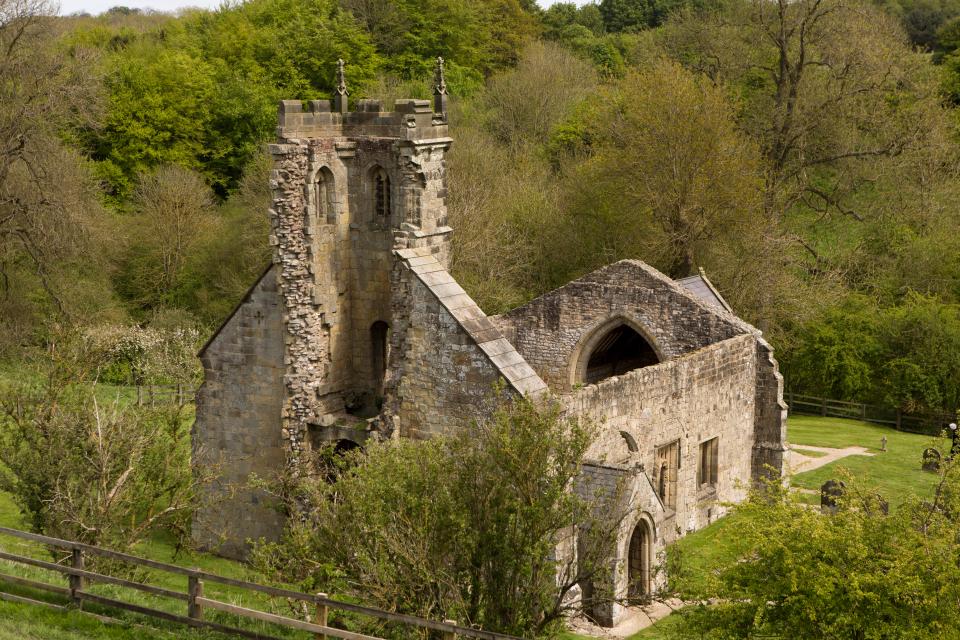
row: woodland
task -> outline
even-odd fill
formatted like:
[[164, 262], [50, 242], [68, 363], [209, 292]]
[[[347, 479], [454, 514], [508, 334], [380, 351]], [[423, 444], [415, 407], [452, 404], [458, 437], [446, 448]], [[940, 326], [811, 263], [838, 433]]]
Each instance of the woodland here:
[[[528, 0], [252, 0], [171, 15], [116, 7], [101, 15], [56, 16], [46, 0], [1, 0], [0, 13], [0, 355], [9, 365], [49, 348], [61, 332], [72, 331], [145, 350], [144, 337], [186, 332], [200, 343], [231, 309], [268, 261], [268, 161], [263, 146], [273, 135], [278, 100], [329, 98], [338, 56], [346, 61], [352, 98], [428, 97], [434, 57], [446, 57], [455, 145], [449, 157], [449, 205], [454, 237], [453, 273], [488, 313], [499, 313], [610, 261], [639, 257], [674, 278], [704, 270], [740, 316], [759, 327], [775, 346], [790, 390], [914, 411], [954, 411], [960, 403], [960, 261], [957, 105], [960, 101], [960, 0], [804, 0], [798, 3], [749, 0], [604, 0], [598, 4], [557, 3], [545, 10]], [[129, 349], [117, 347], [116, 382], [135, 377]]]

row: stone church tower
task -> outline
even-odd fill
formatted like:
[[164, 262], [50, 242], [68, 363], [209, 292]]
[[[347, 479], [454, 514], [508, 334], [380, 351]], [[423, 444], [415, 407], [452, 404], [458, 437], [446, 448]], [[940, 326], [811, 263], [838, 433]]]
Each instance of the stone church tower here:
[[350, 111], [341, 60], [338, 92], [331, 108], [330, 101], [312, 101], [305, 112], [300, 101], [283, 101], [279, 118], [278, 143], [270, 146], [275, 168], [272, 176], [273, 206], [270, 212], [280, 293], [283, 303], [285, 382], [288, 394], [282, 414], [293, 461], [305, 444], [307, 424], [313, 426], [319, 441], [337, 441], [334, 425], [352, 421], [347, 417], [372, 418], [382, 407], [387, 377], [393, 316], [406, 302], [392, 278], [396, 270], [397, 250], [426, 249], [442, 266], [447, 266], [450, 231], [446, 221], [444, 155], [449, 146], [445, 109], [446, 90], [440, 65], [435, 104], [425, 100], [398, 100], [394, 112], [383, 112], [378, 100], [362, 100]]

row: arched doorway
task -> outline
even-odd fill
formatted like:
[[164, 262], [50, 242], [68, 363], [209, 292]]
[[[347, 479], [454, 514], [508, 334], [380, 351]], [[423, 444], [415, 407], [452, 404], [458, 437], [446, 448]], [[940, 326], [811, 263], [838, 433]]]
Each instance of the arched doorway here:
[[630, 603], [642, 601], [649, 597], [651, 593], [650, 584], [650, 562], [652, 542], [652, 533], [648, 524], [644, 519], [636, 524], [631, 536], [628, 549], [628, 584], [627, 595]]
[[622, 375], [632, 370], [657, 364], [661, 360], [656, 350], [641, 333], [625, 321], [616, 323], [608, 329], [598, 331], [585, 345], [578, 361], [574, 383], [595, 384], [607, 378]]

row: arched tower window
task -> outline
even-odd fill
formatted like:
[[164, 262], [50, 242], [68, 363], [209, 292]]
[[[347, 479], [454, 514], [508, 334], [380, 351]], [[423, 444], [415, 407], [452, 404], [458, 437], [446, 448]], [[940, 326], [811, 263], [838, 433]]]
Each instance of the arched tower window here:
[[642, 335], [626, 323], [622, 323], [615, 326], [588, 343], [577, 369], [577, 383], [594, 384], [610, 377], [624, 374], [632, 370], [660, 363], [658, 353]]
[[372, 172], [374, 192], [374, 216], [375, 221], [383, 221], [388, 219], [392, 211], [390, 178], [384, 169], [380, 167], [376, 167]]
[[335, 210], [334, 206], [335, 198], [334, 178], [332, 172], [326, 167], [321, 167], [318, 171], [314, 180], [313, 201], [318, 220], [322, 222], [332, 222], [334, 217]]

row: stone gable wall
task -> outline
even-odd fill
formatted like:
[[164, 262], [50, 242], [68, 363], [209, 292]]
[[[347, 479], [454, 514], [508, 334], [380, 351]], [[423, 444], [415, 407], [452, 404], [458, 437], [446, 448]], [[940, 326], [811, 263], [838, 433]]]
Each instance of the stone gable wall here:
[[197, 395], [197, 417], [192, 434], [195, 461], [216, 471], [221, 479], [204, 490], [202, 506], [194, 517], [193, 540], [202, 547], [232, 558], [242, 558], [247, 550], [246, 539], [276, 538], [282, 530], [282, 518], [267, 495], [246, 487], [251, 472], [267, 478], [282, 469], [284, 461], [281, 415], [284, 396], [283, 330], [275, 266], [259, 282], [202, 354], [205, 380]]
[[677, 285], [651, 268], [636, 261], [622, 261], [596, 271], [492, 320], [554, 392], [564, 393], [572, 389], [571, 368], [575, 365], [584, 342], [609, 321], [624, 317], [634, 322], [663, 359], [672, 358], [749, 331], [748, 327], [731, 315], [717, 312], [694, 299]]
[[489, 357], [439, 300], [411, 269], [399, 266], [395, 276], [398, 288], [394, 313], [394, 330], [391, 345], [395, 352], [390, 358], [394, 362], [388, 382], [388, 413], [394, 414], [400, 437], [424, 438], [434, 435], [453, 433], [457, 429], [470, 428], [472, 423], [492, 410], [491, 398], [496, 383], [502, 379]]

